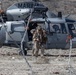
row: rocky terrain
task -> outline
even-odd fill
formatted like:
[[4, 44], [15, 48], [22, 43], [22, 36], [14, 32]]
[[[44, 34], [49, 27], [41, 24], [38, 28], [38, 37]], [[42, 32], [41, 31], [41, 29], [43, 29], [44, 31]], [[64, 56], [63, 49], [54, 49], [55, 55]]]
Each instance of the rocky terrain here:
[[[31, 69], [30, 68], [27, 64], [27, 63], [23, 57], [23, 56], [18, 54], [19, 50], [19, 48], [4, 46], [1, 48], [0, 49], [0, 75], [70, 75], [70, 71], [71, 73], [71, 75], [76, 75], [76, 49], [72, 49], [72, 53], [71, 60], [70, 64], [68, 61], [69, 61], [69, 48], [68, 50], [56, 49], [49, 49], [45, 50], [45, 56], [43, 57], [38, 56], [38, 58], [37, 58], [33, 56], [32, 57], [31, 50], [28, 50], [28, 54], [27, 54], [26, 58], [31, 67]], [[70, 66], [71, 64], [71, 68]], [[32, 69], [32, 71], [30, 70]]]
[[[19, 48], [12, 47], [6, 46], [2, 46], [4, 47], [0, 48], [0, 75], [76, 75], [76, 48], [71, 50], [73, 51], [72, 52], [71, 61], [69, 64], [69, 49], [65, 50], [59, 49], [49, 49], [45, 50], [45, 56], [43, 57], [38, 56], [38, 58], [37, 58], [33, 56], [32, 57], [31, 50], [28, 50], [28, 53], [26, 57], [27, 60], [31, 66], [33, 72], [31, 72], [31, 70], [29, 66], [28, 66], [26, 61], [25, 60], [22, 55], [19, 55]], [[49, 10], [55, 13], [59, 12], [57, 11], [62, 11], [64, 15], [70, 14], [74, 15], [73, 18], [75, 17], [76, 11], [76, 0], [41, 0], [42, 3], [49, 8]], [[16, 2], [22, 1], [26, 1], [24, 0], [2, 0], [2, 4], [1, 7], [4, 11], [5, 10], [11, 5]]]

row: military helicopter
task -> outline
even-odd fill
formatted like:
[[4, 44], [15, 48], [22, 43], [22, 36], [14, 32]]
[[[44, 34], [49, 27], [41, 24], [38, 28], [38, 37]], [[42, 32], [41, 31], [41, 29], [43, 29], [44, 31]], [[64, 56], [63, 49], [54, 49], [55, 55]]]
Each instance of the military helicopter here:
[[[69, 33], [72, 37], [73, 45], [73, 47], [76, 47], [76, 27], [75, 25], [76, 21], [74, 20], [73, 20], [63, 17], [61, 12], [58, 12], [58, 15], [56, 15], [53, 13], [49, 12], [48, 8], [46, 7], [42, 4], [38, 2], [30, 1], [32, 2], [19, 2], [14, 4], [8, 8], [5, 14], [7, 15], [7, 20], [5, 21], [4, 22], [5, 18], [6, 17], [1, 16], [2, 23], [1, 21], [0, 26], [0, 46], [3, 46], [1, 45], [5, 43], [8, 44], [13, 44], [13, 43], [17, 44], [21, 44], [21, 48], [24, 49], [25, 47], [27, 48], [31, 48], [32, 46], [32, 34], [30, 32], [31, 30], [36, 28], [38, 23], [39, 26], [40, 24], [41, 26], [41, 27], [45, 29], [48, 33], [47, 35], [48, 39], [47, 44], [46, 43], [47, 48], [68, 48], [70, 47], [69, 42], [66, 42], [68, 35]], [[29, 30], [27, 30], [27, 27], [29, 27]]]

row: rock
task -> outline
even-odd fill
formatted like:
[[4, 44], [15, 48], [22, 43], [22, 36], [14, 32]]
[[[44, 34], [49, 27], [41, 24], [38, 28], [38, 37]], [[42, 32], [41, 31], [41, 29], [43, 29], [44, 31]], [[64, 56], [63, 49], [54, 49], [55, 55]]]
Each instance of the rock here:
[[16, 57], [12, 57], [13, 61], [15, 58]]
[[53, 74], [59, 74], [59, 72], [53, 72]]

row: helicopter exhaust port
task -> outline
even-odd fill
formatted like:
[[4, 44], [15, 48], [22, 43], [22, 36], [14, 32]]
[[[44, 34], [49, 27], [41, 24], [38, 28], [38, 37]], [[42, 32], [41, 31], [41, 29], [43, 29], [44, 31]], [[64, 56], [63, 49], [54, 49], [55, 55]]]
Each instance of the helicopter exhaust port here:
[[58, 12], [58, 17], [61, 18], [62, 18], [62, 12]]

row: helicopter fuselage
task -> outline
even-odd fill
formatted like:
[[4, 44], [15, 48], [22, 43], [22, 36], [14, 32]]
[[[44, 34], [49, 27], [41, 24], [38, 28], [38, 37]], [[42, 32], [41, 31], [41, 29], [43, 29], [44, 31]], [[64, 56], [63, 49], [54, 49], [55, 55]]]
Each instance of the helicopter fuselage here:
[[[64, 17], [58, 17], [54, 14], [53, 13], [49, 13], [49, 10], [48, 12], [46, 7], [44, 7], [44, 5], [38, 3], [30, 2], [21, 2], [19, 3], [14, 4], [7, 9], [6, 13], [7, 17], [7, 21], [5, 23], [1, 23], [0, 26], [0, 43], [1, 45], [5, 43], [8, 44], [14, 44], [14, 42], [19, 43], [17, 44], [21, 44], [21, 41], [25, 31], [26, 31], [27, 24], [28, 18], [30, 14], [31, 10], [35, 10], [36, 11], [32, 13], [32, 17], [31, 18], [28, 26], [29, 28], [29, 30], [27, 30], [26, 36], [24, 41], [26, 42], [26, 47], [31, 48], [32, 46], [32, 35], [30, 31], [33, 29], [36, 29], [36, 25], [34, 27], [33, 24], [36, 24], [36, 23], [46, 30], [48, 34], [47, 33], [48, 40], [46, 46], [48, 48], [69, 48], [70, 46], [70, 41], [66, 42], [67, 38], [69, 34], [72, 36], [73, 47], [76, 47], [76, 28], [75, 21]], [[46, 16], [45, 14], [46, 11]]]

